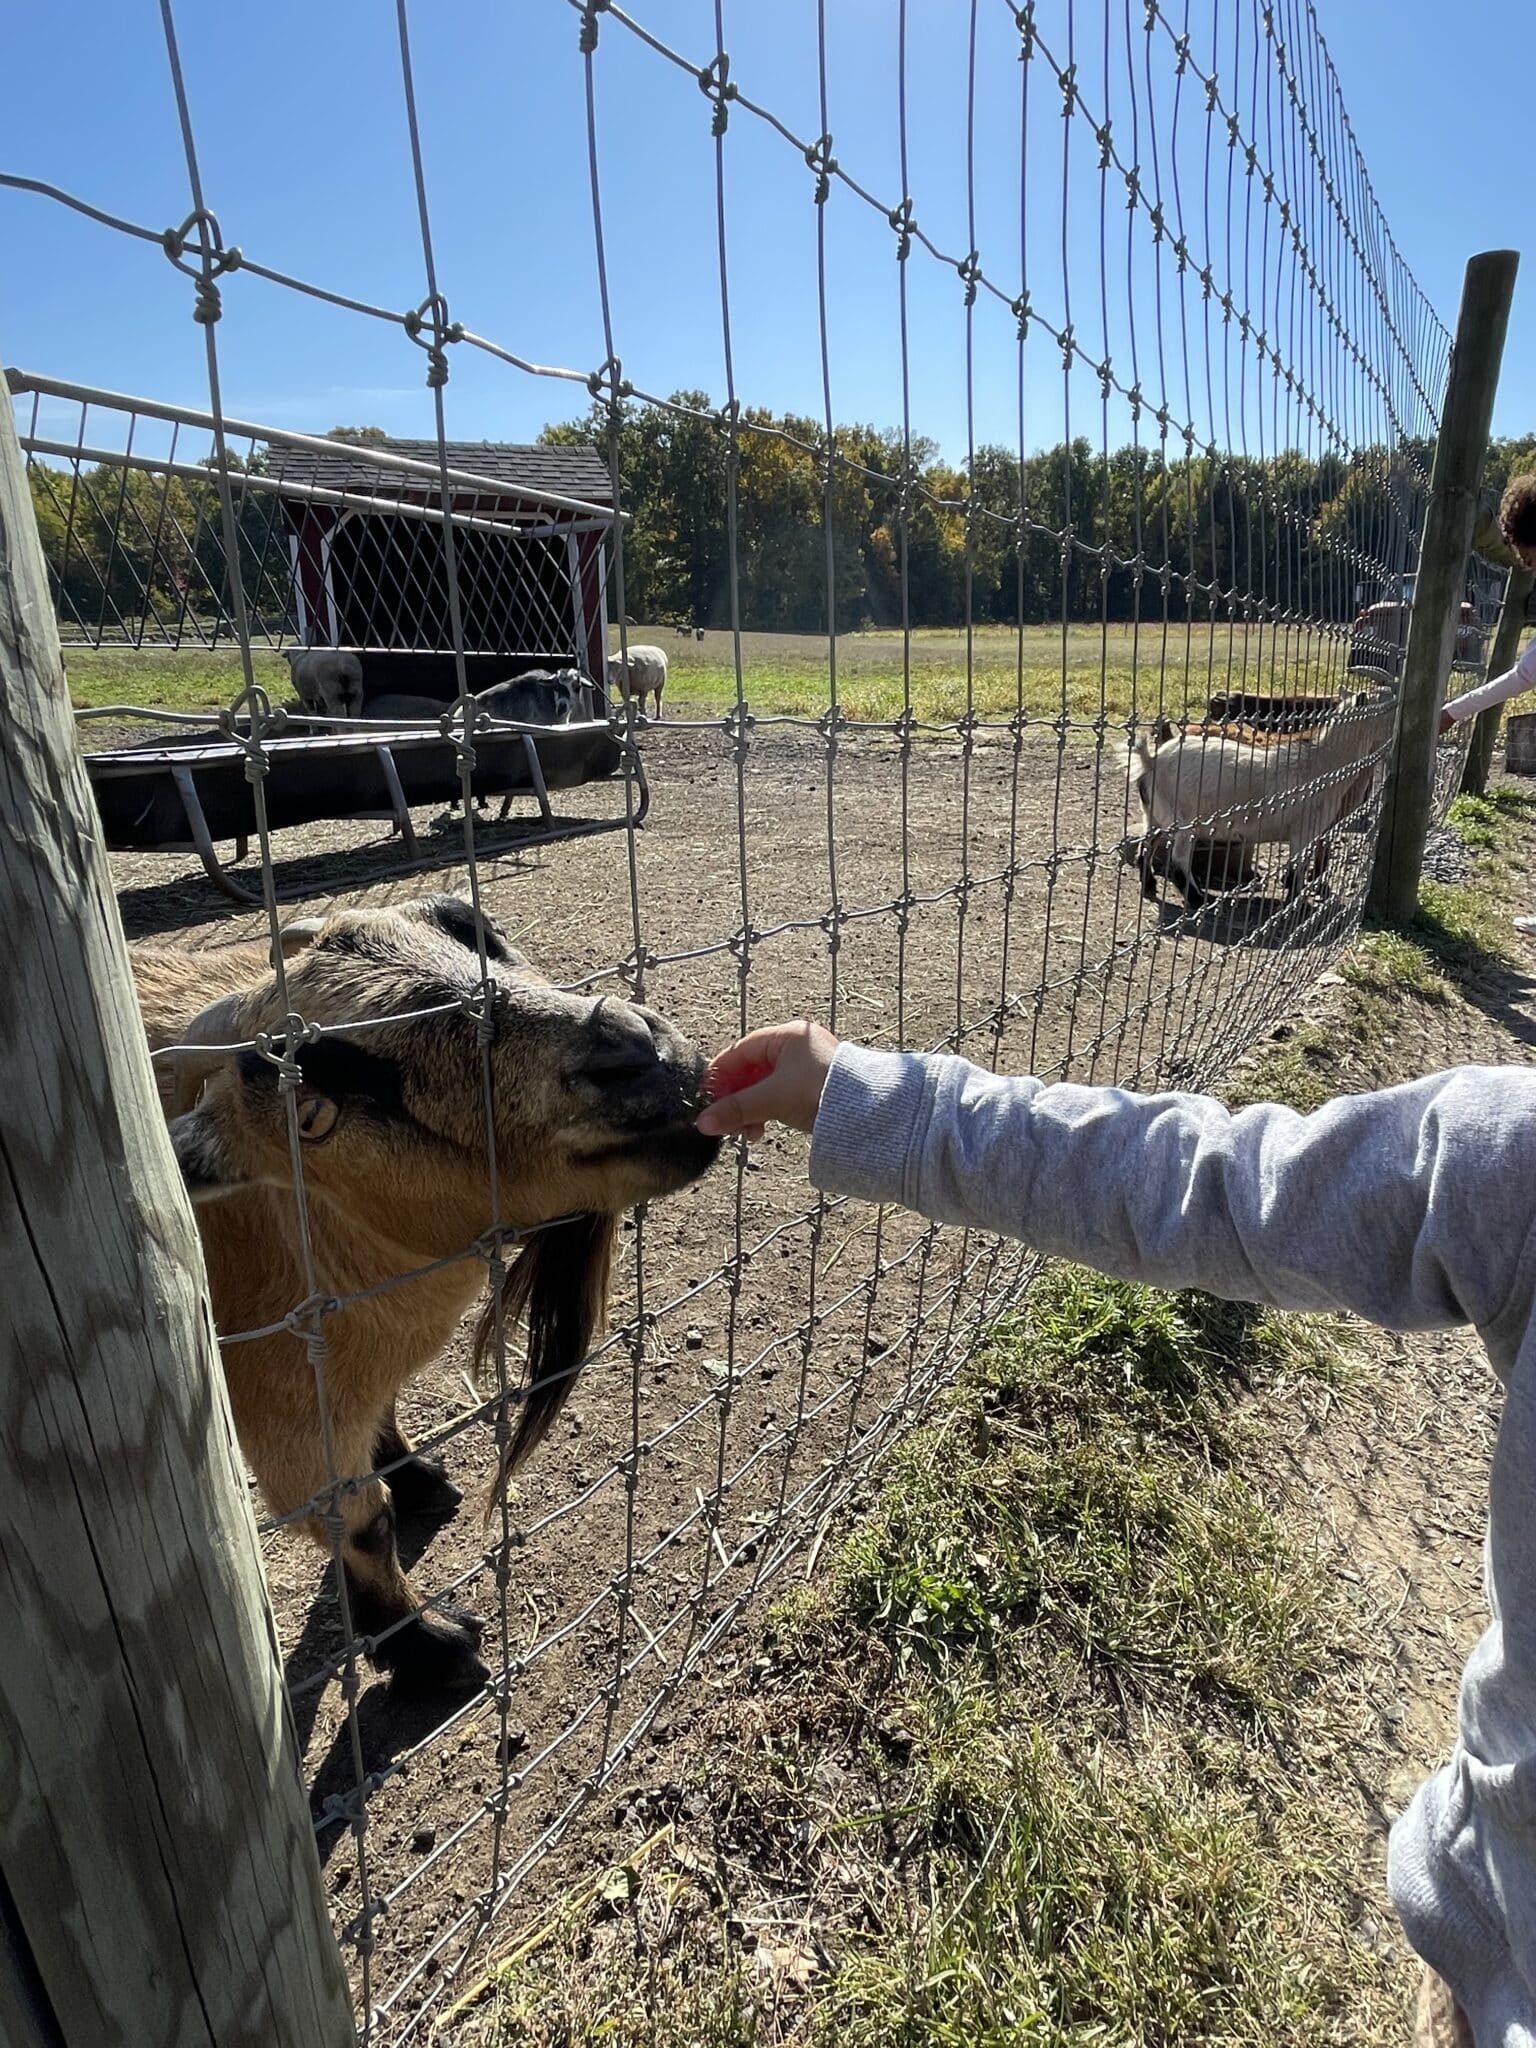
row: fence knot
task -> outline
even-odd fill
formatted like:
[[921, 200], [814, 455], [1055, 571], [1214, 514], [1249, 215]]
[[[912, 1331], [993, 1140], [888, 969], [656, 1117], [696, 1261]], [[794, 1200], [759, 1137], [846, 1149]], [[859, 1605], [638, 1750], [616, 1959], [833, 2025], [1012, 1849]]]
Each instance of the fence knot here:
[[[209, 326], [221, 317], [221, 296], [214, 280], [238, 269], [244, 261], [239, 247], [224, 248], [217, 219], [211, 212], [204, 210], [191, 212], [179, 227], [166, 229], [161, 238], [163, 250], [175, 268], [193, 281], [195, 291], [194, 320]], [[189, 254], [196, 262], [186, 261]]]
[[1068, 64], [1060, 74], [1059, 81], [1063, 98], [1062, 118], [1070, 118], [1078, 102], [1079, 97], [1076, 79], [1076, 64]]
[[1021, 46], [1018, 61], [1027, 62], [1032, 55], [1036, 35], [1035, 12], [1035, 0], [1026, 0], [1023, 6], [1015, 6], [1013, 10], [1016, 27], [1021, 37]]
[[609, 8], [612, 0], [583, 0], [581, 11], [582, 16], [579, 37], [579, 47], [582, 54], [588, 56], [594, 53], [598, 45], [599, 30], [597, 17]]
[[915, 220], [912, 200], [909, 196], [903, 198], [899, 204], [887, 213], [888, 223], [897, 235], [897, 261], [904, 261], [908, 258], [915, 228]]
[[611, 355], [586, 378], [590, 396], [599, 401], [606, 399], [611, 411], [617, 409], [623, 399], [630, 395], [633, 387], [622, 377], [622, 367], [619, 357]]
[[445, 345], [462, 340], [463, 324], [449, 321], [446, 299], [438, 293], [422, 302], [421, 306], [404, 314], [402, 324], [405, 332], [410, 339], [425, 350], [428, 360], [427, 384], [430, 389], [440, 389], [447, 383], [449, 376]]
[[1026, 339], [1031, 316], [1031, 306], [1029, 294], [1027, 289], [1009, 303], [1016, 320], [1017, 337], [1021, 342]]
[[978, 250], [972, 248], [965, 257], [956, 263], [957, 273], [965, 286], [964, 304], [968, 307], [973, 306], [976, 299], [978, 282], [982, 275]]
[[314, 1023], [308, 1023], [296, 1014], [289, 1012], [277, 1026], [253, 1032], [252, 1045], [258, 1056], [277, 1068], [281, 1085], [290, 1089], [299, 1087], [303, 1073], [294, 1054], [295, 1049], [318, 1042], [323, 1035], [323, 1027]]
[[1102, 171], [1110, 168], [1113, 159], [1112, 122], [1107, 117], [1101, 127], [1095, 128], [1095, 136], [1100, 152], [1098, 166]]
[[[483, 1049], [493, 1042], [495, 1035], [495, 1016], [497, 1004], [497, 987], [493, 979], [487, 976], [481, 979], [473, 989], [460, 998], [459, 1007], [462, 1013], [474, 1022], [476, 1029], [476, 1043]], [[499, 1257], [496, 1253], [492, 1259], [493, 1267]]]
[[715, 138], [723, 136], [727, 129], [730, 102], [738, 98], [738, 88], [729, 79], [729, 56], [721, 50], [711, 62], [696, 74], [700, 89], [713, 103], [711, 131]]
[[803, 152], [805, 163], [816, 174], [815, 203], [819, 205], [824, 203], [829, 195], [831, 178], [838, 168], [836, 160], [832, 153], [832, 135], [826, 132], [814, 143], [806, 147]]

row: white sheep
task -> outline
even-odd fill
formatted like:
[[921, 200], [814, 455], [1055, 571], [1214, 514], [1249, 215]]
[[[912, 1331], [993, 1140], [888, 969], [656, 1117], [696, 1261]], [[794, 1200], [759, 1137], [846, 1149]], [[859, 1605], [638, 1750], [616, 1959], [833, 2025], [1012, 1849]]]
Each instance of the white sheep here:
[[305, 709], [315, 715], [338, 718], [350, 718], [361, 714], [363, 698], [362, 668], [358, 655], [352, 651], [329, 648], [291, 648], [284, 650], [294, 689]]
[[1134, 736], [1128, 750], [1129, 766], [1142, 814], [1142, 835], [1137, 851], [1144, 897], [1156, 899], [1156, 875], [1165, 873], [1180, 890], [1188, 909], [1198, 908], [1206, 894], [1193, 875], [1197, 844], [1209, 842], [1248, 846], [1284, 841], [1290, 855], [1284, 883], [1288, 897], [1327, 865], [1329, 833], [1369, 795], [1376, 758], [1390, 736], [1394, 707], [1390, 697], [1363, 691], [1312, 731], [1294, 734], [1249, 733], [1240, 738], [1198, 729], [1177, 732], [1166, 738]]
[[627, 653], [627, 664], [623, 653], [611, 654], [608, 664], [608, 686], [624, 704], [634, 695], [641, 715], [645, 714], [647, 695], [655, 694], [655, 716], [661, 716], [662, 696], [668, 673], [668, 657], [664, 650], [656, 646], [630, 644]]

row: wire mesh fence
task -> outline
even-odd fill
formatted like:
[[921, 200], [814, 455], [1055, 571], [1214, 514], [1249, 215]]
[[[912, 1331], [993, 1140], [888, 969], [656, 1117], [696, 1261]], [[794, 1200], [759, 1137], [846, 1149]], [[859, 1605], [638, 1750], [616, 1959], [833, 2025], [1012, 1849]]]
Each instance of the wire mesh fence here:
[[[1381, 217], [1310, 5], [970, 4], [956, 15], [958, 116], [933, 130], [905, 3], [890, 18], [885, 162], [844, 160], [825, 5], [803, 12], [806, 123], [780, 117], [730, 51], [725, 1], [641, 19], [602, 0], [568, 0], [598, 310], [586, 360], [554, 368], [463, 325], [476, 279], [440, 276], [406, 5], [394, 22], [423, 295], [404, 312], [291, 275], [224, 237], [241, 195], [205, 190], [172, 7], [162, 4], [190, 209], [171, 231], [125, 220], [37, 179], [4, 182], [183, 272], [206, 359], [205, 405], [156, 403], [25, 371], [10, 380], [65, 641], [86, 650], [232, 660], [220, 717], [161, 709], [123, 668], [122, 701], [164, 727], [109, 831], [159, 1069], [194, 1191], [263, 1182], [199, 1209], [238, 1424], [267, 1501], [268, 1569], [321, 1847], [365, 2042], [427, 2039], [499, 1914], [527, 1899], [594, 1796], [639, 1774], [656, 1725], [679, 1732], [737, 1617], [822, 1531], [1035, 1270], [1022, 1248], [809, 1193], [797, 1139], [707, 1162], [684, 1133], [698, 1071], [673, 1029], [706, 1046], [792, 1012], [879, 1044], [962, 1053], [997, 1069], [1142, 1087], [1206, 1085], [1297, 999], [1357, 926], [1369, 870], [1448, 341]], [[395, 329], [425, 374], [430, 432], [402, 443], [337, 443], [225, 414], [219, 345], [257, 289]], [[665, 325], [615, 287], [614, 252], [657, 228], [644, 194], [607, 174], [613, 129], [635, 105], [692, 133], [718, 301], [718, 399], [649, 389], [632, 359], [665, 366]], [[693, 450], [709, 547], [654, 715], [604, 673], [642, 638], [629, 614], [659, 587], [636, 423], [657, 420]], [[469, 353], [590, 407], [571, 446], [497, 451], [459, 438], [452, 371]], [[738, 377], [741, 308], [767, 295], [797, 309], [810, 343], [806, 410], [768, 413]], [[477, 697], [485, 684], [573, 665], [592, 685], [570, 737]], [[284, 708], [286, 647], [356, 656], [363, 718]], [[476, 801], [563, 788], [564, 825], [624, 828], [538, 854]], [[252, 911], [216, 931], [192, 852], [249, 842]], [[839, 424], [877, 343], [893, 366], [901, 420], [881, 435]], [[732, 225], [747, 184], [798, 236], [794, 274], [776, 274]], [[853, 248], [879, 246], [889, 284], [847, 342]], [[958, 384], [964, 443], [938, 462], [925, 419]], [[785, 683], [784, 590], [820, 635]], [[87, 745], [122, 759], [130, 722], [121, 704], [86, 724]], [[508, 1489], [493, 1485], [531, 1416], [548, 1434]], [[451, 1510], [433, 1454], [470, 1498], [429, 1540], [421, 1516]], [[407, 845], [364, 845], [350, 819], [385, 814]], [[918, 161], [960, 171], [930, 207]], [[1453, 744], [1436, 771], [1442, 808], [1461, 772]]]

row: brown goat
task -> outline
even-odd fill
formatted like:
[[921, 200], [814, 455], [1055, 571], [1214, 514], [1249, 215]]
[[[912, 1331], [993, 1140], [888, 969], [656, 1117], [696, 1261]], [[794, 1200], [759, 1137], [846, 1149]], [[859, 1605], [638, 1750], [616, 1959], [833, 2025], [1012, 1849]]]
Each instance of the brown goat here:
[[[528, 1328], [528, 1385], [505, 1464], [509, 1471], [536, 1446], [558, 1412], [603, 1316], [616, 1214], [697, 1179], [719, 1148], [694, 1130], [704, 1061], [660, 1016], [621, 1000], [564, 993], [548, 985], [487, 921], [489, 1060], [500, 1217], [490, 1214], [484, 1049], [468, 1006], [482, 985], [470, 906], [442, 896], [385, 910], [349, 910], [296, 928], [284, 938], [287, 1005], [263, 945], [188, 951], [154, 944], [133, 948], [133, 964], [150, 1048], [185, 1048], [156, 1061], [175, 1151], [197, 1211], [217, 1328], [225, 1339], [280, 1323], [308, 1294], [291, 1168], [288, 1114], [277, 1068], [264, 1050], [227, 1048], [282, 1029], [287, 1011], [322, 1029], [296, 1050], [295, 1119], [316, 1288], [343, 1304], [323, 1318], [326, 1426], [304, 1337], [287, 1329], [223, 1347], [236, 1430], [270, 1508], [326, 1542], [322, 1514], [301, 1512], [336, 1480], [355, 1481], [337, 1499], [352, 1617], [375, 1662], [408, 1688], [464, 1687], [485, 1681], [474, 1618], [454, 1608], [426, 1611], [399, 1562], [394, 1509], [444, 1516], [461, 1500], [437, 1462], [414, 1454], [394, 1416], [398, 1390], [441, 1351], [483, 1284], [481, 1260], [464, 1255], [493, 1223], [533, 1231], [510, 1268], [503, 1301], [507, 1331], [522, 1317]], [[348, 1298], [440, 1259], [453, 1261], [361, 1301]], [[477, 1359], [489, 1349], [496, 1317], [488, 1306], [476, 1337]]]

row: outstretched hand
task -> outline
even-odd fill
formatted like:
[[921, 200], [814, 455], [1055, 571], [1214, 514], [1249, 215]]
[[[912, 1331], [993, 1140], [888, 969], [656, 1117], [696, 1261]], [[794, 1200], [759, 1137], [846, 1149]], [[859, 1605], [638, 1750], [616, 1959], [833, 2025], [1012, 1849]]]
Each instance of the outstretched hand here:
[[778, 1121], [810, 1133], [839, 1040], [823, 1027], [802, 1020], [753, 1031], [713, 1058], [703, 1083], [710, 1103], [695, 1121], [701, 1133], [711, 1136], [740, 1134], [751, 1140], [761, 1138], [767, 1121]]

